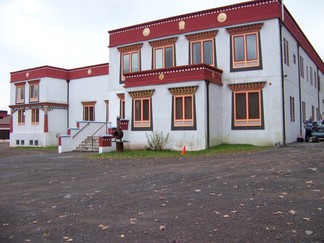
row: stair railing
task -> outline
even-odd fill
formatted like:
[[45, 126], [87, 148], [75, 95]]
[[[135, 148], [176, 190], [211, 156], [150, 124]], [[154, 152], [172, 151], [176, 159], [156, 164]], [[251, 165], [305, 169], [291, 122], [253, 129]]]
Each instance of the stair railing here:
[[102, 127], [103, 127], [109, 123], [107, 122], [105, 122], [102, 126], [95, 131], [91, 136], [92, 146], [92, 151], [94, 146], [93, 138], [96, 133], [102, 129]]
[[74, 138], [84, 129], [91, 123], [89, 121], [85, 126], [80, 129], [72, 138]]

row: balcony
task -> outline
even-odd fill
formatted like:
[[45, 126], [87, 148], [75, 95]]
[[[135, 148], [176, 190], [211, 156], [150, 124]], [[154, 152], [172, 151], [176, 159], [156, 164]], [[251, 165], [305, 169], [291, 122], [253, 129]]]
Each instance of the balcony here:
[[153, 85], [158, 85], [163, 84], [184, 82], [193, 81], [204, 81], [206, 80], [219, 85], [222, 85], [222, 70], [215, 68], [205, 64], [199, 64], [195, 65], [178, 66], [170, 68], [157, 69], [153, 70], [147, 70], [143, 71], [124, 74], [125, 78], [125, 88], [144, 86]]

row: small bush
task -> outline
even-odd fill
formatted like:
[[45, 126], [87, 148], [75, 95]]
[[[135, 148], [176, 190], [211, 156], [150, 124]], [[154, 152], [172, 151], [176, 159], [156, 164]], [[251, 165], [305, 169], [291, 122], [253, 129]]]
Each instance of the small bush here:
[[163, 132], [158, 132], [158, 130], [154, 130], [151, 134], [145, 134], [147, 139], [147, 144], [145, 147], [146, 150], [150, 150], [159, 151], [163, 150], [168, 141], [169, 133], [164, 138]]

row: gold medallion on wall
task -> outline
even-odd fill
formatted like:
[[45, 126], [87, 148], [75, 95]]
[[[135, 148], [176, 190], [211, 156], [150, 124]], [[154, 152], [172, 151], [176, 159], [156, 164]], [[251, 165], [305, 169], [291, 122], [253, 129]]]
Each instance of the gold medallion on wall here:
[[217, 15], [219, 16], [217, 18], [218, 22], [222, 23], [226, 21], [227, 17], [226, 13], [221, 13]]
[[146, 37], [150, 35], [150, 29], [149, 28], [145, 28], [143, 31], [143, 36], [145, 36]]

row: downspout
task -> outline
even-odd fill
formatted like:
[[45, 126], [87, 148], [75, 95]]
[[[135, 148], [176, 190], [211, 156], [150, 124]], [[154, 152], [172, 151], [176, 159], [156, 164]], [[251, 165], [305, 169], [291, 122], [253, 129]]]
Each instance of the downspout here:
[[66, 80], [67, 86], [67, 128], [69, 128], [69, 109], [70, 111], [69, 106], [69, 98], [70, 86], [69, 88], [70, 80], [68, 79]]
[[279, 18], [280, 32], [280, 51], [281, 69], [281, 74], [282, 92], [282, 106], [283, 126], [283, 135], [282, 133], [283, 145], [287, 144], [286, 143], [286, 134], [285, 109], [285, 86], [284, 82], [285, 78], [284, 71], [283, 54], [283, 46], [282, 48], [283, 43], [283, 39], [282, 32], [283, 23]]
[[298, 75], [299, 91], [299, 105], [300, 123], [299, 121], [300, 125], [300, 134], [302, 134], [302, 123], [305, 121], [302, 121], [302, 102], [301, 98], [302, 96], [301, 83], [300, 66], [300, 55], [299, 48], [300, 50], [300, 45], [301, 44], [297, 43], [297, 56], [298, 58], [297, 63]]
[[209, 111], [210, 113], [209, 108], [209, 87], [210, 81], [206, 80], [205, 79], [206, 85], [206, 111], [207, 109], [206, 116], [206, 131], [207, 135], [205, 136], [207, 136], [206, 140], [207, 144], [207, 148], [211, 147], [210, 146], [210, 120]]

